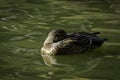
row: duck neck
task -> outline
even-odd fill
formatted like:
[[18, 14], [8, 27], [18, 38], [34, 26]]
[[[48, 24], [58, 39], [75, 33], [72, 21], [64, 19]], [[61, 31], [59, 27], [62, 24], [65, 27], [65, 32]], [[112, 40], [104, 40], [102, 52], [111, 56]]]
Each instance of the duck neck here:
[[47, 45], [47, 46], [53, 43], [53, 37], [47, 37], [47, 38], [44, 43], [44, 47], [45, 46]]

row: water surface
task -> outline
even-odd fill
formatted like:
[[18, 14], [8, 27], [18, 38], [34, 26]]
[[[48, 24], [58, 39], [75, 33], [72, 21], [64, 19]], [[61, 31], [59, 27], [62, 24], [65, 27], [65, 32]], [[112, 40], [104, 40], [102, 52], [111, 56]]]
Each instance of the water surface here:
[[[56, 80], [118, 80], [120, 79], [119, 75], [120, 75], [120, 39], [119, 34], [120, 36], [120, 1], [118, 0], [89, 0], [91, 1], [85, 0], [0, 0], [0, 80]], [[100, 37], [106, 37], [110, 40], [106, 42], [105, 42], [103, 46], [99, 48], [94, 51], [82, 54], [70, 55], [62, 55], [54, 57], [50, 57], [53, 61], [53, 63], [59, 63], [59, 65], [57, 66], [49, 66], [44, 63], [44, 60], [40, 54], [40, 49], [47, 35], [52, 29], [62, 29], [66, 30], [67, 33], [69, 33], [77, 31], [84, 31], [91, 32], [100, 31], [101, 33]]]

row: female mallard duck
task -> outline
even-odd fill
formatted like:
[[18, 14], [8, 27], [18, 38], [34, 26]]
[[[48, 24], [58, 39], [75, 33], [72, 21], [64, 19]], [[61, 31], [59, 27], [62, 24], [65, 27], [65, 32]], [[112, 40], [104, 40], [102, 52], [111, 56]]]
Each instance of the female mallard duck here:
[[41, 49], [41, 53], [46, 54], [55, 55], [59, 54], [63, 54], [78, 53], [82, 53], [90, 50], [94, 50], [95, 48], [100, 47], [103, 43], [103, 42], [107, 40], [106, 38], [101, 38], [96, 35], [100, 33], [98, 32], [93, 33], [81, 32], [76, 32], [68, 35], [64, 30], [59, 29], [57, 30], [52, 30], [48, 35], [48, 36], [45, 41], [42, 48]]

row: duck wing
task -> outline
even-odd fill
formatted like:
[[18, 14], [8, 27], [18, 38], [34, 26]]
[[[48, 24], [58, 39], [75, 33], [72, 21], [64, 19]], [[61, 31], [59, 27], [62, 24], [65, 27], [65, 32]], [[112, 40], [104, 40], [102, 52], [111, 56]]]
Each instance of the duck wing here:
[[73, 54], [78, 53], [80, 53], [84, 51], [86, 51], [84, 50], [88, 48], [88, 46], [83, 44], [82, 41], [75, 39], [71, 38], [67, 38], [54, 44], [54, 51], [53, 52], [57, 54], [68, 54], [75, 53]]
[[108, 40], [105, 38], [101, 38], [96, 35], [98, 33], [93, 33], [79, 32], [80, 33], [76, 33], [69, 35], [68, 36], [68, 37], [58, 42], [53, 44], [54, 48], [54, 53], [57, 54], [68, 54], [75, 53], [73, 54], [77, 53], [80, 53], [92, 50], [96, 48], [101, 46], [104, 42], [104, 41]]

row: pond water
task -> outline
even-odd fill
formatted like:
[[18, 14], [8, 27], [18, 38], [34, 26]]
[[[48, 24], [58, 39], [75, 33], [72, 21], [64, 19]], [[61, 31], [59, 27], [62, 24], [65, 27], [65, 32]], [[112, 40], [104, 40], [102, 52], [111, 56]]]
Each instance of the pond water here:
[[[0, 0], [0, 80], [119, 80], [120, 78], [120, 36], [120, 1], [118, 0], [62, 0]], [[68, 33], [79, 31], [95, 32], [97, 31], [101, 32], [100, 36], [103, 37], [107, 37], [109, 40], [102, 45], [103, 46], [91, 52], [83, 53], [85, 54], [67, 55], [62, 55], [50, 58], [55, 62], [60, 63], [60, 66], [49, 66], [45, 64], [43, 59], [41, 55], [40, 54], [40, 50], [47, 35], [52, 29], [63, 29]]]

